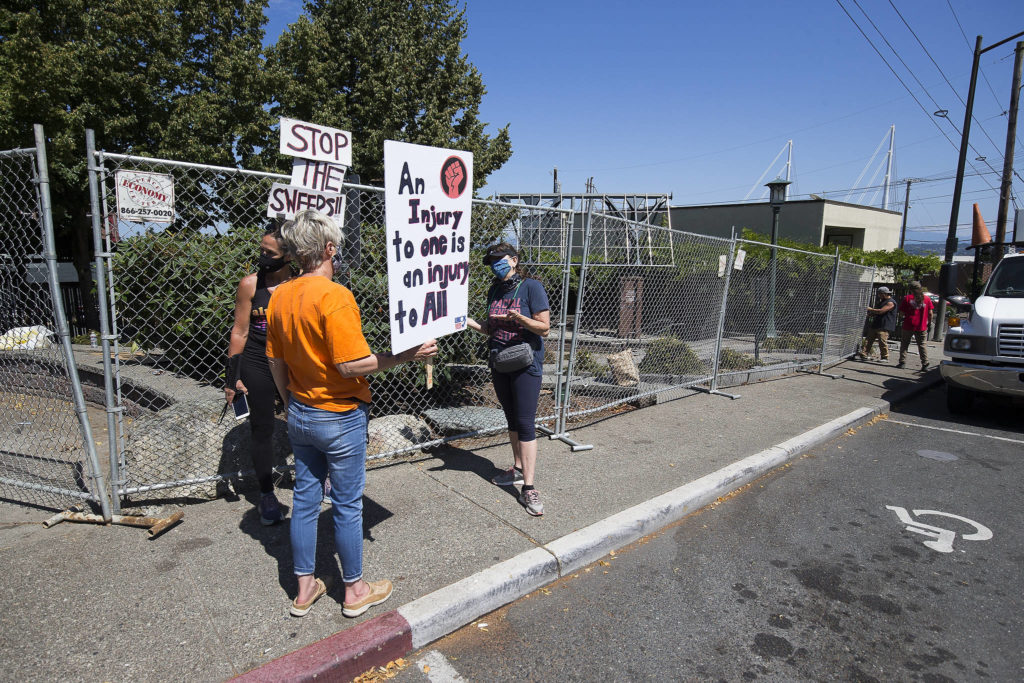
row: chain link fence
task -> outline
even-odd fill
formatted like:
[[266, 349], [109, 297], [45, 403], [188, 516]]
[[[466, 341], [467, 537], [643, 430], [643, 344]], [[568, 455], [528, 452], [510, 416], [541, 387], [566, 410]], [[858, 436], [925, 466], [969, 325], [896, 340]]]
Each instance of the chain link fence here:
[[[599, 213], [506, 202], [474, 200], [469, 283], [471, 317], [483, 319], [491, 275], [480, 259], [487, 245], [505, 239], [519, 244], [522, 265], [544, 285], [550, 299], [551, 331], [547, 341], [537, 426], [561, 436], [568, 420], [676, 397], [693, 388], [710, 388], [837, 362], [856, 351], [872, 279], [872, 271], [827, 256], [751, 242], [697, 235]], [[95, 200], [94, 229], [101, 300], [101, 351], [77, 351], [80, 368], [107, 384], [105, 400], [112, 499], [117, 512], [121, 501], [216, 495], [220, 481], [251, 477], [249, 428], [223, 413], [223, 373], [238, 281], [255, 269], [271, 183], [289, 181], [283, 175], [99, 152], [90, 155], [90, 178]], [[370, 377], [373, 401], [368, 449], [371, 460], [402, 455], [463, 439], [473, 448], [505, 440], [506, 423], [490, 383], [485, 338], [468, 332], [441, 338], [430, 388], [423, 365], [408, 365]], [[362, 311], [363, 332], [374, 351], [388, 350], [389, 326], [383, 189], [348, 184], [343, 253], [347, 268], [336, 278], [352, 290]], [[114, 188], [118, 170], [158, 173], [173, 177], [176, 214], [172, 223], [119, 221]], [[19, 323], [53, 314], [54, 306], [44, 296], [33, 317], [18, 313], [34, 300], [18, 292], [10, 275], [38, 249], [26, 243], [3, 261], [0, 313]], [[283, 415], [278, 415], [273, 437], [279, 471], [287, 472], [291, 458]], [[63, 424], [64, 441], [81, 455], [83, 439], [75, 436], [74, 411]], [[94, 497], [80, 473], [72, 487], [78, 497]], [[27, 425], [8, 410], [3, 426], [12, 432]], [[52, 374], [60, 372], [59, 355], [52, 352]]]
[[590, 214], [582, 251], [584, 255], [577, 317], [572, 330], [568, 418], [577, 418], [628, 403], [642, 404], [679, 396], [687, 388], [711, 381], [724, 282], [719, 274], [719, 260], [729, 252], [730, 240], [691, 234], [601, 214]]
[[[108, 291], [115, 395], [111, 403], [118, 418], [119, 441], [111, 456], [117, 470], [116, 495], [140, 498], [155, 490], [175, 488], [175, 495], [214, 496], [218, 480], [248, 474], [249, 429], [229, 418], [221, 423], [223, 370], [238, 281], [255, 268], [260, 238], [269, 222], [264, 214], [271, 183], [289, 181], [286, 176], [111, 154], [98, 154], [103, 219], [99, 224], [109, 257]], [[491, 387], [484, 337], [469, 332], [440, 338], [431, 387], [427, 386], [424, 366], [407, 364], [369, 377], [373, 394], [368, 452], [371, 459], [404, 454], [465, 438], [485, 439], [506, 430], [505, 419]], [[390, 345], [383, 190], [347, 184], [347, 213], [344, 224], [346, 269], [336, 278], [353, 291], [362, 313], [363, 331], [372, 350], [385, 351]], [[470, 266], [470, 316], [483, 320], [491, 274], [481, 259], [486, 245], [531, 226], [566, 223], [566, 210], [474, 201]], [[118, 170], [170, 174], [174, 180], [176, 214], [173, 224], [118, 221], [114, 185]], [[565, 270], [556, 251], [525, 257], [524, 264], [545, 286], [551, 301], [553, 329], [560, 325], [566, 296]], [[555, 348], [548, 352], [537, 422], [552, 422], [558, 413], [555, 382], [562, 368]], [[274, 437], [279, 466], [287, 467], [289, 452], [283, 418], [279, 418]]]
[[875, 305], [873, 298], [873, 283], [876, 272], [875, 268], [839, 261], [836, 265], [836, 275], [832, 303], [827, 331], [827, 337], [822, 356], [822, 366], [827, 367], [843, 361], [859, 350], [866, 319], [866, 307]]
[[738, 240], [731, 273], [722, 335], [721, 360], [736, 359], [734, 363], [721, 362], [717, 383], [726, 386], [748, 382], [751, 371], [758, 377], [782, 374], [820, 364], [830, 300], [835, 259], [825, 255], [753, 242]]
[[0, 250], [0, 459], [0, 498], [45, 508], [59, 509], [85, 504], [108, 516], [107, 493], [93, 446], [85, 401], [71, 354], [71, 343], [58, 284], [52, 225], [49, 221], [49, 199], [41, 128], [36, 130], [37, 148], [0, 152], [0, 224], [4, 238]]

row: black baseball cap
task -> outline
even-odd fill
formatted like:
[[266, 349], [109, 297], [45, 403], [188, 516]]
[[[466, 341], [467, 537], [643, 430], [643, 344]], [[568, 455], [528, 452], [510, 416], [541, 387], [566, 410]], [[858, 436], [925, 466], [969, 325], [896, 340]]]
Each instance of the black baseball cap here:
[[497, 244], [488, 248], [482, 259], [484, 265], [490, 265], [498, 261], [505, 256], [511, 256], [518, 259], [518, 253], [510, 246], [506, 244]]

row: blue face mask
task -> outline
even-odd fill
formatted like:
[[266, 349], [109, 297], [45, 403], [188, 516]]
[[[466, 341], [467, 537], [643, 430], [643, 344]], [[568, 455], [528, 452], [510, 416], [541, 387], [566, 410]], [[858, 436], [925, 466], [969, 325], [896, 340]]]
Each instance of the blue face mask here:
[[508, 261], [507, 257], [493, 263], [490, 266], [492, 271], [499, 279], [503, 280], [511, 270], [511, 266]]

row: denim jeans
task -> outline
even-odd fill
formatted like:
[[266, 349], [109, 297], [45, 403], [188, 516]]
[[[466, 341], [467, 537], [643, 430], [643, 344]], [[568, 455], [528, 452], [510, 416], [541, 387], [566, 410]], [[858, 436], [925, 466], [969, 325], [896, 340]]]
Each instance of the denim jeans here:
[[348, 583], [362, 578], [363, 526], [362, 522], [363, 494], [365, 483], [366, 444], [369, 406], [362, 404], [354, 410], [339, 413], [315, 408], [304, 404], [292, 397], [289, 403], [288, 432], [295, 459], [295, 481], [290, 528], [294, 570], [296, 575], [314, 574], [316, 560], [317, 528], [326, 477], [330, 477], [335, 546], [341, 560], [343, 580]]

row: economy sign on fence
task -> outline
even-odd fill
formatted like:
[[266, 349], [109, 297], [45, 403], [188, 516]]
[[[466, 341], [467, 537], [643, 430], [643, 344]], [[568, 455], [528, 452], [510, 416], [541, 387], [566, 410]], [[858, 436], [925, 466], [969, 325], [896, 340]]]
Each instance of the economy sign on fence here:
[[397, 353], [429, 340], [465, 329], [468, 306], [468, 290], [473, 158], [471, 153], [391, 141], [384, 141], [386, 239], [392, 352]]
[[172, 175], [166, 174], [132, 171], [116, 171], [115, 177], [117, 209], [119, 219], [128, 221], [143, 222], [172, 223], [174, 218], [174, 184]]

